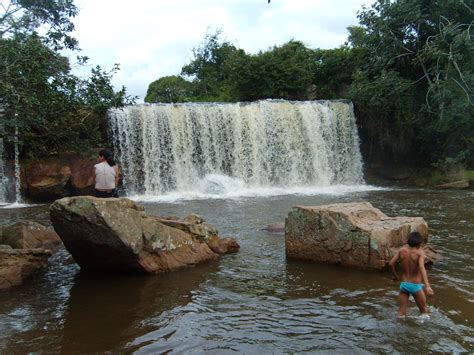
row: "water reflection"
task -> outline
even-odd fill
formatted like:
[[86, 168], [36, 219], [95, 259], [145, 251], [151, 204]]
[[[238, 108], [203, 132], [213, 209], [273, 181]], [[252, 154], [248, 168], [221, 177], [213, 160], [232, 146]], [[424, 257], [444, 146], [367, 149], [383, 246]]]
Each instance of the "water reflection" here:
[[150, 276], [97, 275], [86, 273], [79, 273], [74, 280], [74, 285], [71, 290], [64, 317], [64, 327], [61, 344], [61, 351], [65, 353], [78, 352], [83, 353], [113, 351], [126, 348], [128, 343], [152, 329], [167, 324], [162, 314], [172, 309], [186, 305], [191, 300], [191, 291], [197, 288], [217, 267], [217, 263], [213, 262], [202, 266], [172, 273]]

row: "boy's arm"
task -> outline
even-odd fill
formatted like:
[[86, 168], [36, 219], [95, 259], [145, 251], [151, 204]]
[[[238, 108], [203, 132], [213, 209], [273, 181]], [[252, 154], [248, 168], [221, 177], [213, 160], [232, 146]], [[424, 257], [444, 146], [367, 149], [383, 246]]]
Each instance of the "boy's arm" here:
[[396, 266], [398, 262], [400, 256], [399, 255], [399, 250], [393, 257], [389, 263], [391, 270], [393, 275], [396, 280], [399, 280], [399, 278], [398, 274], [396, 270]]
[[425, 267], [425, 255], [423, 251], [422, 253], [420, 253], [418, 260], [418, 264], [420, 272], [422, 276], [423, 283], [424, 283], [427, 295], [433, 295], [434, 293], [429, 283], [427, 273]]

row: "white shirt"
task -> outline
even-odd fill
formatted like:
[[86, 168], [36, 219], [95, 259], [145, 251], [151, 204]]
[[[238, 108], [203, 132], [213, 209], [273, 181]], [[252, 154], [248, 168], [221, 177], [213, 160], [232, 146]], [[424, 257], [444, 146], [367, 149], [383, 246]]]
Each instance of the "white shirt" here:
[[105, 161], [94, 165], [95, 169], [95, 188], [101, 190], [110, 190], [116, 188], [115, 184], [116, 170], [112, 167]]

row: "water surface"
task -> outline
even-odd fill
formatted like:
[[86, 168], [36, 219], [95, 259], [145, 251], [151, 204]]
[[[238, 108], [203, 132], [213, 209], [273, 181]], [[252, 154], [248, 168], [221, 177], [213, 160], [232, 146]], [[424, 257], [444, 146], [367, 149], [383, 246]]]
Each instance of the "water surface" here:
[[[144, 353], [292, 353], [326, 351], [366, 353], [392, 352], [397, 353], [474, 351], [474, 263], [474, 215], [472, 205], [474, 193], [469, 191], [387, 190], [315, 196], [290, 195], [233, 199], [204, 199], [169, 203], [145, 202], [146, 209], [149, 214], [185, 216], [190, 213], [198, 213], [219, 229], [221, 235], [235, 237], [241, 245], [240, 253], [225, 256], [219, 261], [172, 273], [150, 277], [138, 276], [94, 275], [82, 273], [64, 249], [51, 258], [50, 268], [24, 285], [0, 294], [0, 350], [8, 353], [41, 352], [83, 353], [113, 351]], [[282, 222], [292, 206], [353, 201], [369, 201], [390, 216], [422, 216], [429, 222], [431, 243], [445, 257], [428, 272], [436, 296], [430, 300], [431, 317], [428, 321], [418, 318], [414, 302], [410, 303], [409, 317], [403, 321], [396, 321], [398, 286], [385, 273], [356, 271], [351, 269], [285, 260], [284, 236], [268, 234], [260, 229], [267, 224]], [[46, 205], [20, 209], [0, 209], [0, 217], [4, 222], [25, 219], [34, 219], [46, 224], [50, 223]]]

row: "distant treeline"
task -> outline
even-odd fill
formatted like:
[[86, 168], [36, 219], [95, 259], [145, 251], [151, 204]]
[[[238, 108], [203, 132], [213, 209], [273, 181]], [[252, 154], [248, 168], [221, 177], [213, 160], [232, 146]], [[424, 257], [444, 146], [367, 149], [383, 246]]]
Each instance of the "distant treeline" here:
[[445, 168], [456, 165], [474, 168], [474, 112], [473, 105], [474, 71], [474, 2], [470, 0], [403, 0], [393, 1], [379, 0], [371, 7], [362, 9], [358, 14], [359, 26], [350, 27], [347, 43], [336, 49], [310, 49], [301, 42], [294, 40], [255, 54], [250, 54], [221, 38], [221, 31], [206, 36], [202, 44], [193, 50], [194, 56], [191, 62], [183, 66], [180, 75], [162, 77], [150, 84], [145, 101], [150, 102], [248, 101], [269, 98], [282, 98], [290, 100], [305, 100], [347, 98], [354, 102], [365, 154], [372, 161], [390, 163], [415, 164]]

